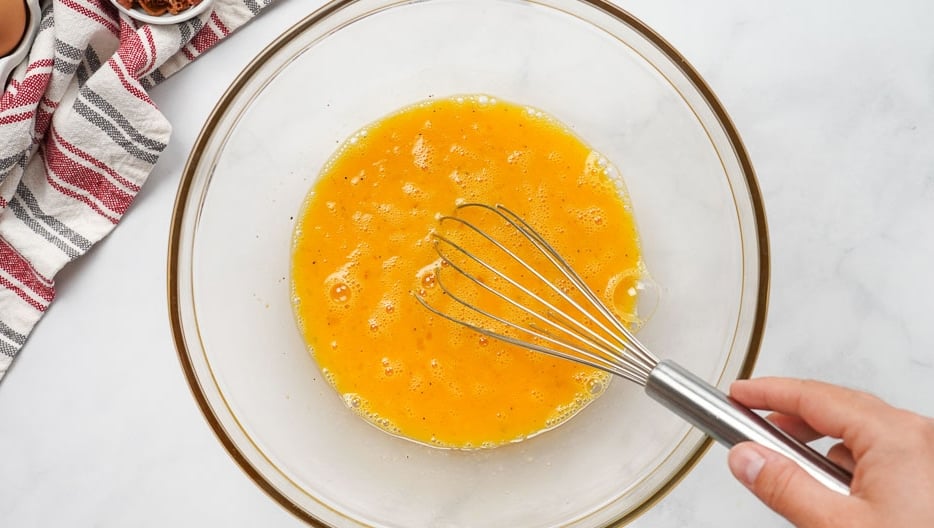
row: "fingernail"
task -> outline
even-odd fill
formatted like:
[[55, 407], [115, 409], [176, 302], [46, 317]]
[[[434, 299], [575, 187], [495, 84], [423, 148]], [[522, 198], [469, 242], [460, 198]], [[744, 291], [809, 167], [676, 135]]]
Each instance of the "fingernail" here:
[[748, 447], [741, 447], [735, 455], [735, 464], [736, 474], [746, 486], [752, 486], [765, 463], [765, 458], [760, 455], [755, 449]]

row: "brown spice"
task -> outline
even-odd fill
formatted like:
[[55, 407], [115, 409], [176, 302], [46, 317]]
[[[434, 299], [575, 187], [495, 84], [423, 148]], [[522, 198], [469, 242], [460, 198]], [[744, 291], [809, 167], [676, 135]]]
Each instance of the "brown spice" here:
[[149, 15], [156, 16], [160, 16], [167, 13], [174, 15], [200, 4], [202, 0], [117, 0], [122, 6], [128, 9], [138, 6]]

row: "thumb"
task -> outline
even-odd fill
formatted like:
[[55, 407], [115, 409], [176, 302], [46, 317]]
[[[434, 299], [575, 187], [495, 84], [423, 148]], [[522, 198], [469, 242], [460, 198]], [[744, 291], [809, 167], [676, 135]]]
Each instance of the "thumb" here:
[[769, 507], [799, 527], [817, 527], [830, 526], [835, 520], [839, 522], [839, 514], [846, 511], [845, 506], [840, 502], [846, 498], [823, 486], [792, 461], [779, 454], [753, 442], [743, 442], [733, 447], [729, 452], [728, 463], [731, 471], [735, 477]]

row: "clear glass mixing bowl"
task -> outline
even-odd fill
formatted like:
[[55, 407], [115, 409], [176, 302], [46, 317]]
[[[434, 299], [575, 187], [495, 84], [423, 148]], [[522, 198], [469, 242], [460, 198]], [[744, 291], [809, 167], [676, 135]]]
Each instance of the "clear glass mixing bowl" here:
[[[295, 326], [290, 308], [289, 249], [295, 217], [320, 168], [340, 142], [366, 123], [413, 102], [433, 96], [480, 92], [546, 110], [615, 163], [628, 186], [642, 241], [645, 263], [661, 291], [657, 309], [639, 336], [659, 356], [673, 358], [720, 388], [751, 371], [763, 330], [768, 292], [768, 249], [764, 213], [752, 168], [735, 128], [707, 85], [673, 48], [641, 22], [611, 4], [594, 0], [360, 0], [331, 2], [277, 39], [241, 74], [215, 108], [196, 143], [181, 181], [172, 226], [169, 261], [170, 313], [178, 351], [196, 399], [226, 449], [253, 480], [286, 508], [311, 524], [341, 526], [523, 527], [612, 525], [625, 523], [653, 504], [693, 466], [710, 441], [646, 397], [640, 388], [617, 379], [604, 395], [564, 425], [527, 441], [495, 449], [467, 452], [436, 449], [385, 434], [354, 415], [320, 375]], [[581, 244], [610, 244], [613, 240], [582, 240]]]

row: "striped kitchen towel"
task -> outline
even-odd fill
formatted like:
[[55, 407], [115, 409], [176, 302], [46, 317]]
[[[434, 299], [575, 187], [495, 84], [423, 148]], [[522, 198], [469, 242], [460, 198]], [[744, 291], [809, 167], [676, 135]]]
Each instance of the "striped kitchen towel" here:
[[261, 11], [271, 0], [216, 0], [211, 11], [181, 24], [160, 26], [139, 23], [119, 13], [109, 0], [53, 0], [43, 2], [40, 28], [27, 60], [14, 71], [0, 101], [0, 379], [55, 296], [54, 276], [65, 264], [79, 257], [112, 230], [128, 208], [170, 139], [171, 126], [147, 94], [147, 90], [176, 72]]

